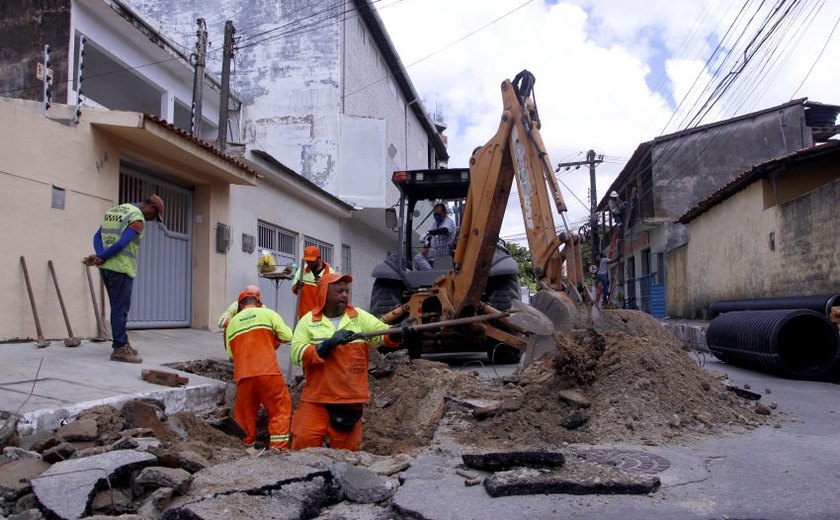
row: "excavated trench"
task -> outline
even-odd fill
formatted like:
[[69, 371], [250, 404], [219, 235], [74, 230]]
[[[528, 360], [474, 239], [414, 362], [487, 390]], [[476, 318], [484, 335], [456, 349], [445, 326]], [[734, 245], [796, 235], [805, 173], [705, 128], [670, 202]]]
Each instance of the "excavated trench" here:
[[[768, 406], [744, 399], [727, 389], [723, 376], [703, 371], [675, 337], [649, 316], [635, 311], [608, 311], [600, 324], [578, 323], [573, 329], [554, 335], [555, 348], [509, 377], [481, 377], [478, 371], [455, 369], [442, 362], [410, 359], [403, 350], [385, 355], [373, 351], [369, 373], [371, 400], [365, 411], [363, 451], [355, 453], [324, 449], [282, 454], [244, 449], [230, 415], [235, 394], [234, 384], [214, 410], [202, 415], [182, 412], [167, 416], [162, 403], [145, 400], [130, 401], [120, 409], [104, 405], [82, 412], [68, 424], [24, 447], [40, 457], [38, 463], [14, 460], [0, 466], [0, 472], [14, 470], [13, 482], [24, 482], [0, 495], [0, 514], [9, 515], [37, 508], [61, 519], [60, 508], [75, 507], [74, 518], [97, 514], [137, 513], [147, 518], [212, 518], [221, 509], [237, 508], [247, 517], [274, 516], [309, 518], [328, 510], [337, 517], [414, 517], [390, 502], [400, 486], [397, 476], [430, 452], [450, 460], [467, 485], [483, 483], [489, 497], [541, 493], [593, 494], [652, 493], [660, 486], [657, 474], [669, 468], [669, 461], [642, 451], [598, 449], [597, 443], [617, 441], [653, 445], [739, 432], [781, 419]], [[207, 359], [170, 365], [175, 369], [229, 382], [233, 374], [230, 362]], [[481, 476], [470, 467], [468, 454], [506, 462]], [[267, 444], [266, 418], [263, 413], [257, 426], [261, 442]], [[85, 466], [108, 467], [112, 474], [92, 477]], [[534, 460], [554, 459], [550, 467], [533, 467]], [[296, 406], [301, 386], [299, 380], [291, 392]], [[78, 490], [65, 497], [62, 488]]]

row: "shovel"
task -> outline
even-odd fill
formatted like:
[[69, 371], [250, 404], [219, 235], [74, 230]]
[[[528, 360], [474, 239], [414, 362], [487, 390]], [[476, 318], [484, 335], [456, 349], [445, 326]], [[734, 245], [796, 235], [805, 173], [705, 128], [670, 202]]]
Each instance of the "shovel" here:
[[62, 313], [68, 333], [68, 337], [64, 339], [64, 345], [67, 347], [78, 347], [81, 343], [80, 338], [74, 336], [63, 299], [59, 286], [53, 264], [52, 260], [48, 260], [48, 265], [55, 287]]
[[101, 313], [100, 315], [92, 279], [90, 272], [90, 266], [85, 266], [87, 278], [97, 324], [97, 330], [98, 336], [91, 340], [95, 342], [105, 342], [110, 341], [109, 336], [105, 330]]
[[30, 280], [25, 259], [22, 255], [20, 259], [25, 279], [29, 298], [33, 313], [37, 334], [37, 339], [36, 346], [39, 348], [43, 348], [48, 346], [49, 342], [45, 341], [40, 324]]

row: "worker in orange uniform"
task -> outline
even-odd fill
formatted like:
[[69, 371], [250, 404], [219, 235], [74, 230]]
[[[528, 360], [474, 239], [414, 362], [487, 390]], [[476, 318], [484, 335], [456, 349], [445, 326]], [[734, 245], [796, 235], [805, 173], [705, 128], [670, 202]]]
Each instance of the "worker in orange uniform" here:
[[264, 405], [268, 413], [269, 449], [288, 450], [290, 445], [289, 428], [291, 412], [291, 399], [277, 361], [276, 350], [280, 344], [291, 340], [292, 332], [278, 313], [268, 308], [260, 306], [260, 301], [251, 293], [244, 291], [238, 297], [238, 304], [241, 309], [228, 323], [225, 332], [225, 344], [229, 357], [233, 360], [234, 380], [237, 386], [237, 392], [234, 409], [234, 419], [246, 433], [244, 443], [249, 446], [254, 444], [256, 437], [256, 421], [260, 404]]
[[[293, 449], [298, 450], [313, 447], [321, 447], [325, 439], [329, 438], [329, 448], [357, 451], [361, 446], [363, 405], [369, 401], [368, 378], [368, 364], [370, 349], [383, 344], [391, 347], [399, 345], [399, 335], [395, 338], [379, 336], [366, 339], [354, 339], [354, 333], [380, 331], [390, 327], [364, 310], [351, 306], [349, 299], [349, 284], [353, 277], [330, 272], [321, 278], [318, 287], [318, 300], [315, 308], [300, 319], [295, 329], [291, 347], [292, 362], [303, 367], [305, 379], [300, 402], [292, 420]], [[413, 330], [406, 328], [405, 333], [411, 334]]]
[[297, 317], [300, 318], [316, 306], [318, 291], [318, 283], [320, 278], [330, 273], [334, 272], [328, 264], [322, 260], [318, 246], [305, 246], [303, 259], [306, 264], [302, 274], [299, 270], [293, 278], [291, 289], [294, 295], [299, 295], [298, 300]]

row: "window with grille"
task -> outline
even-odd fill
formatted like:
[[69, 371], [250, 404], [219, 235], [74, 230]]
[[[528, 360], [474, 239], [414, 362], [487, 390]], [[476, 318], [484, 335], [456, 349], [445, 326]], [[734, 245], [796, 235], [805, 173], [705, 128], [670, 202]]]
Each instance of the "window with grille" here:
[[352, 274], [351, 265], [351, 247], [346, 244], [342, 244], [342, 250], [341, 269], [343, 274]]
[[274, 225], [262, 221], [258, 221], [258, 246], [261, 250], [265, 249], [273, 252], [282, 253], [295, 257], [297, 252], [296, 249], [296, 235], [289, 231]]
[[318, 240], [307, 236], [304, 236], [304, 247], [312, 246], [313, 245], [318, 247], [320, 252], [321, 257], [323, 261], [333, 266], [333, 247], [331, 244], [324, 242]]

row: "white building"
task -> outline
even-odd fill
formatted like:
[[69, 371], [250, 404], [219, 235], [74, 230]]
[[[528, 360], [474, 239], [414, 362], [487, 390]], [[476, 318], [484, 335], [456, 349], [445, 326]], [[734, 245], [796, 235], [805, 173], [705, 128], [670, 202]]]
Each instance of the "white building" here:
[[[0, 36], [5, 55], [0, 67], [0, 137], [8, 147], [0, 160], [0, 216], [7, 225], [0, 262], [0, 290], [11, 297], [15, 307], [0, 317], [0, 341], [34, 337], [34, 325], [19, 260], [26, 255], [46, 337], [64, 337], [63, 323], [46, 270], [46, 259], [54, 259], [64, 294], [73, 294], [67, 308], [77, 336], [96, 336], [96, 324], [80, 259], [91, 252], [91, 237], [107, 208], [118, 203], [136, 201], [152, 192], [162, 193], [167, 203], [165, 223], [147, 225], [129, 320], [129, 327], [214, 327], [215, 318], [246, 284], [257, 282], [256, 263], [260, 248], [272, 249], [280, 260], [298, 264], [304, 245], [319, 244], [325, 258], [337, 269], [355, 274], [354, 299], [365, 307], [372, 282], [367, 274], [393, 247], [394, 234], [384, 228], [384, 211], [397, 197], [389, 181], [392, 169], [434, 167], [445, 154], [443, 143], [419, 102], [377, 16], [364, 1], [296, 43], [302, 48], [296, 56], [289, 41], [277, 48], [254, 46], [260, 53], [285, 52], [284, 74], [255, 75], [254, 89], [241, 89], [229, 102], [228, 148], [220, 150], [213, 144], [218, 132], [219, 82], [208, 76], [203, 83], [201, 140], [190, 135], [194, 71], [188, 49], [164, 35], [162, 28], [174, 28], [171, 21], [160, 24], [120, 0], [74, 0], [62, 5], [44, 5], [21, 1], [2, 21], [10, 29]], [[262, 278], [264, 300], [290, 318], [294, 301], [286, 281], [276, 288]], [[45, 113], [43, 81], [31, 72], [42, 69], [48, 44], [52, 105]], [[83, 95], [78, 97], [80, 62]]]
[[[384, 209], [394, 204], [399, 196], [390, 181], [393, 170], [435, 168], [448, 158], [443, 140], [419, 99], [382, 22], [369, 0], [290, 3], [253, 0], [127, 0], [159, 22], [184, 46], [195, 45], [195, 18], [206, 17], [211, 40], [220, 41], [225, 20], [232, 20], [237, 28], [238, 45], [233, 88], [245, 105], [242, 118], [244, 137], [249, 151], [259, 149], [336, 197], [360, 209], [343, 221], [340, 230], [329, 231], [322, 222], [311, 220], [302, 228], [295, 223], [307, 219], [277, 206], [272, 193], [263, 193], [265, 188], [233, 188], [231, 215], [235, 215], [232, 236], [255, 232], [256, 220], [276, 229], [295, 231], [298, 247], [309, 237], [321, 246], [333, 266], [355, 275], [354, 298], [357, 304], [367, 306], [372, 285], [370, 271], [396, 247], [395, 234], [385, 228]], [[230, 273], [252, 273], [254, 257], [231, 252]], [[233, 295], [242, 287], [242, 275], [230, 276], [229, 292]], [[260, 207], [274, 206], [281, 211], [254, 213], [250, 205], [253, 200]], [[220, 70], [219, 53], [211, 54], [209, 67]], [[302, 247], [291, 252], [272, 249], [277, 253], [300, 258]], [[286, 305], [294, 305], [290, 292], [285, 291]], [[255, 216], [239, 218], [240, 212]]]

